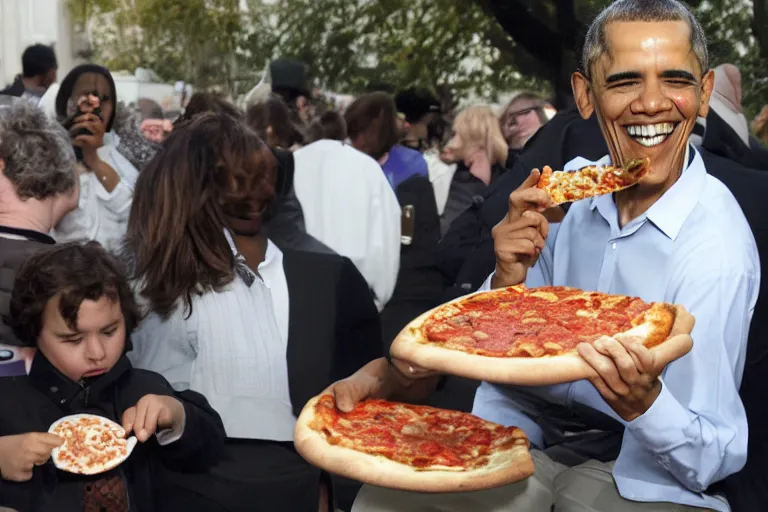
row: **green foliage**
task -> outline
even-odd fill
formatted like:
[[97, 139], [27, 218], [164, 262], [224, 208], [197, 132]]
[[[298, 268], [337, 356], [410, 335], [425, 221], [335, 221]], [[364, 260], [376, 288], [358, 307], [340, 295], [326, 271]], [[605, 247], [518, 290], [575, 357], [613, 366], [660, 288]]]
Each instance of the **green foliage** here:
[[[246, 91], [258, 81], [267, 61], [280, 56], [295, 57], [309, 64], [317, 85], [332, 91], [355, 94], [376, 82], [396, 89], [414, 85], [426, 86], [456, 99], [471, 96], [494, 100], [498, 94], [523, 87], [551, 93], [552, 64], [530, 57], [489, 13], [487, 0], [248, 0], [248, 10], [241, 10], [239, 0], [69, 0], [74, 20], [91, 28], [96, 58], [113, 69], [151, 68], [165, 80], [183, 79], [203, 88], [217, 87], [235, 95]], [[754, 5], [748, 0], [690, 0], [711, 39], [712, 65], [730, 61], [741, 68], [745, 111], [752, 116], [768, 101], [767, 47], [761, 50], [752, 30]], [[556, 35], [558, 10], [556, 0], [504, 0], [518, 2]], [[577, 21], [583, 27], [610, 0], [577, 0], [574, 5]], [[768, 0], [755, 0], [765, 16]]]
[[[740, 68], [742, 79], [742, 102], [747, 118], [751, 119], [758, 114], [764, 105], [768, 105], [768, 58], [761, 57], [761, 50], [752, 30], [753, 11], [748, 4], [753, 3], [740, 0], [710, 0], [704, 3], [696, 10], [698, 18], [702, 24], [709, 39], [710, 63], [711, 67], [730, 62]], [[762, 54], [768, 56], [768, 48], [765, 48]], [[768, 31], [768, 26], [763, 26], [762, 31]]]

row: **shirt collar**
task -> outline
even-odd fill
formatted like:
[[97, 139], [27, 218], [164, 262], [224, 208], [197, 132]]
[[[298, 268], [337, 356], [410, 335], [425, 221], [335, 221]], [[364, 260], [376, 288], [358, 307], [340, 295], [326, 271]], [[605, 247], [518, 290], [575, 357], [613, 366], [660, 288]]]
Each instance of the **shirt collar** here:
[[[688, 144], [684, 161], [689, 162], [680, 177], [647, 211], [644, 216], [669, 238], [675, 240], [679, 234], [683, 224], [697, 203], [706, 183], [706, 170], [702, 159], [698, 151]], [[612, 193], [591, 198], [590, 210], [597, 208], [601, 213], [616, 209]], [[591, 165], [606, 165], [611, 163], [610, 155]], [[570, 168], [575, 164], [582, 166], [582, 162], [575, 161], [569, 164]]]
[[268, 238], [265, 254], [264, 260], [258, 265], [258, 269], [261, 274], [262, 269], [266, 269], [277, 263], [282, 262], [282, 251]]

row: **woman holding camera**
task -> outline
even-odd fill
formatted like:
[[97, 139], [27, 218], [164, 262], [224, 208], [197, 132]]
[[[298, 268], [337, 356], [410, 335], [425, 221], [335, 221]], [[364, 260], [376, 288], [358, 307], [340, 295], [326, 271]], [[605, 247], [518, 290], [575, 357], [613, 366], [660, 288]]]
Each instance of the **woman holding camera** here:
[[78, 208], [67, 215], [56, 227], [53, 234], [58, 241], [98, 241], [109, 250], [116, 250], [125, 233], [133, 196], [134, 185], [138, 176], [138, 171], [117, 149], [119, 138], [112, 130], [117, 100], [114, 81], [108, 69], [97, 65], [88, 64], [75, 67], [63, 80], [56, 98], [56, 115], [68, 131], [78, 159], [80, 174], [80, 199]]

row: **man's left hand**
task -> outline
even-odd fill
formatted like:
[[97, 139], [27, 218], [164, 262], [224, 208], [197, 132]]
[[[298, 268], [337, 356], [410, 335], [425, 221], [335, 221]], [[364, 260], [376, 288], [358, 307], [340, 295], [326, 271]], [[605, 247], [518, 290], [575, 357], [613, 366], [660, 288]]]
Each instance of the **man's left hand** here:
[[[675, 354], [673, 359], [663, 357], [645, 347], [638, 338], [618, 335], [614, 337], [605, 336], [592, 343], [583, 343], [578, 346], [578, 351], [581, 356], [595, 371], [595, 375], [589, 379], [609, 406], [623, 419], [629, 422], [644, 414], [652, 405], [661, 391], [661, 382], [658, 377], [668, 364], [688, 351]], [[691, 334], [694, 324], [694, 318], [681, 306], [677, 306], [677, 312], [668, 343], [684, 347], [692, 345]]]

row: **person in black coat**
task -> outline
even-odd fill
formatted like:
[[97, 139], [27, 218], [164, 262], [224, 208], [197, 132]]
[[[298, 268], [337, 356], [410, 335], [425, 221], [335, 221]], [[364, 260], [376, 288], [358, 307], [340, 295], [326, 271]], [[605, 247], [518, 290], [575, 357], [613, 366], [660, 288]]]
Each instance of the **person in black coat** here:
[[[202, 471], [215, 462], [222, 447], [225, 434], [221, 420], [202, 395], [192, 392], [175, 393], [168, 382], [159, 374], [133, 368], [124, 353], [131, 347], [128, 338], [140, 318], [130, 287], [115, 263], [98, 244], [66, 244], [34, 253], [17, 273], [7, 321], [21, 342], [38, 348], [28, 376], [0, 378], [0, 504], [25, 512], [69, 511], [146, 512], [153, 510], [153, 473], [157, 463], [185, 471]], [[50, 460], [51, 450], [65, 441], [47, 432], [51, 424], [65, 416], [80, 413], [94, 414], [121, 423], [129, 435], [134, 434], [139, 442], [129, 457], [115, 469], [97, 475], [85, 476], [59, 471]]]
[[[491, 230], [507, 213], [509, 196], [528, 176], [531, 170], [548, 165], [554, 169], [561, 169], [569, 161], [578, 156], [596, 161], [608, 152], [595, 115], [586, 122], [582, 119], [577, 109], [573, 107], [559, 112], [530, 139], [512, 168], [489, 186], [484, 195], [455, 220], [438, 246], [438, 255], [440, 268], [447, 281], [451, 284], [444, 297], [446, 301], [477, 290], [495, 268], [495, 259]], [[560, 220], [550, 218], [550, 222]]]

